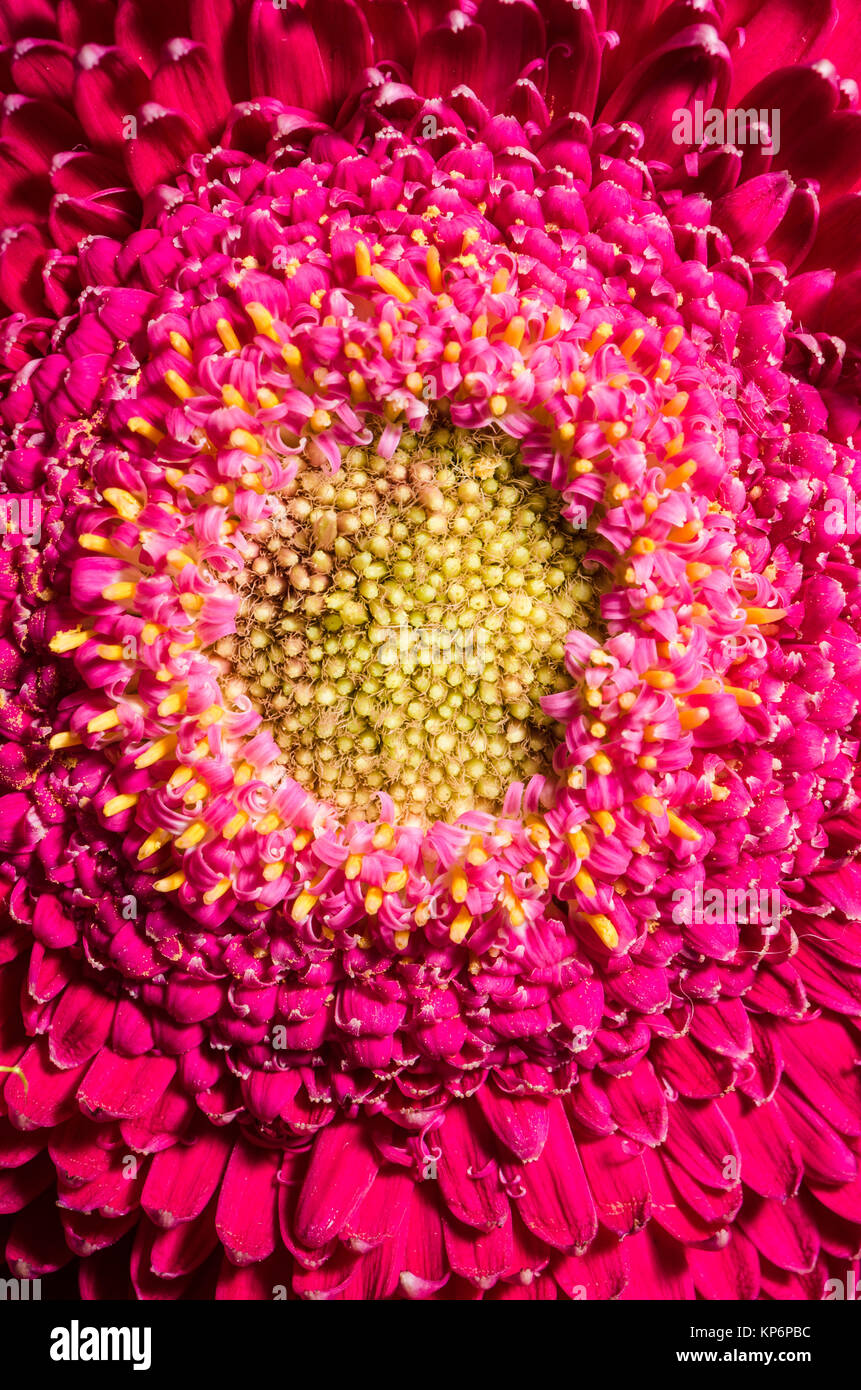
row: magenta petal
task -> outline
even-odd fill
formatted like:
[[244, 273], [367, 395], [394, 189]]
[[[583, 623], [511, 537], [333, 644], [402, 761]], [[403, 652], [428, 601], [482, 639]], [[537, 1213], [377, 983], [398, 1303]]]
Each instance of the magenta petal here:
[[275, 1249], [277, 1237], [277, 1175], [281, 1155], [276, 1151], [258, 1148], [241, 1140], [235, 1146], [228, 1162], [219, 1193], [216, 1217], [216, 1229], [227, 1254], [234, 1264], [241, 1266], [265, 1259]]

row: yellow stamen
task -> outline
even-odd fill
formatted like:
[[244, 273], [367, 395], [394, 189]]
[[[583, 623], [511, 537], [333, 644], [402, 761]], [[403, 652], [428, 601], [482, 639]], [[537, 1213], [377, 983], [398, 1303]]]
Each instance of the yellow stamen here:
[[171, 331], [169, 335], [169, 340], [171, 345], [177, 353], [184, 357], [186, 360], [191, 361], [193, 356], [192, 348], [186, 339], [179, 332]]
[[261, 834], [268, 834], [277, 829], [281, 822], [280, 816], [274, 812], [270, 812], [259, 821], [256, 826], [257, 832]]
[[504, 334], [504, 340], [510, 347], [519, 348], [521, 344], [526, 331], [526, 320], [521, 316], [515, 316], [509, 323], [506, 328]]
[[81, 548], [91, 552], [114, 556], [118, 553], [110, 538], [101, 535], [85, 533], [78, 536], [78, 542]]
[[128, 427], [130, 431], [136, 434], [148, 439], [155, 444], [160, 443], [164, 437], [163, 432], [142, 417], [135, 416], [128, 419]]
[[677, 325], [668, 331], [664, 340], [664, 350], [670, 353], [674, 352], [680, 344], [684, 336], [684, 331], [681, 326]]
[[74, 650], [93, 637], [93, 631], [80, 629], [64, 630], [56, 633], [51, 639], [49, 644], [50, 650], [56, 653], [63, 653]]
[[595, 329], [592, 335], [588, 341], [584, 346], [584, 352], [590, 356], [595, 354], [607, 341], [612, 336], [613, 328], [611, 324], [607, 323], [601, 323]]
[[254, 301], [245, 306], [246, 312], [251, 319], [257, 333], [267, 337], [276, 342], [280, 343], [280, 339], [273, 326], [273, 317], [269, 310], [261, 303]]
[[204, 893], [203, 900], [205, 904], [210, 905], [216, 901], [226, 893], [231, 888], [231, 882], [229, 878], [224, 877], [211, 889]]
[[358, 877], [362, 869], [362, 856], [355, 854], [348, 856], [345, 866], [345, 877], [349, 880], [353, 880]]
[[157, 740], [134, 760], [134, 766], [139, 769], [151, 766], [174, 751], [176, 743], [176, 736], [170, 735]]
[[591, 928], [595, 931], [601, 941], [610, 949], [615, 949], [618, 945], [619, 940], [618, 933], [610, 919], [604, 914], [586, 914], [586, 920]]
[[110, 818], [116, 815], [120, 814], [136, 805], [139, 799], [139, 794], [119, 794], [106, 802], [102, 808], [103, 814], [106, 818]]
[[395, 298], [402, 303], [410, 303], [414, 297], [413, 293], [400, 279], [395, 273], [386, 267], [376, 264], [371, 267], [371, 273], [382, 290]]
[[598, 894], [593, 880], [590, 874], [584, 869], [581, 869], [574, 875], [574, 882], [578, 889], [587, 897], [592, 898]]
[[614, 816], [608, 811], [600, 810], [592, 813], [592, 817], [598, 825], [604, 835], [609, 835], [613, 833], [616, 827], [616, 822]]
[[653, 688], [663, 690], [667, 690], [673, 688], [676, 683], [675, 675], [668, 671], [656, 669], [644, 672], [642, 679]]
[[182, 834], [175, 841], [176, 848], [180, 850], [191, 848], [205, 838], [208, 828], [203, 822], [196, 820], [190, 824]]
[[136, 592], [136, 583], [129, 581], [120, 581], [107, 586], [102, 591], [101, 597], [107, 601], [124, 601], [128, 599], [133, 598]]
[[172, 693], [164, 698], [157, 707], [157, 711], [160, 716], [167, 716], [176, 713], [184, 707], [187, 697], [187, 688]]
[[231, 352], [236, 352], [240, 350], [240, 342], [233, 327], [228, 320], [224, 318], [220, 318], [216, 324], [216, 331], [221, 342], [226, 351]]
[[370, 915], [375, 915], [379, 910], [382, 904], [384, 895], [382, 889], [376, 886], [372, 886], [367, 890], [364, 900], [364, 905], [366, 912]]
[[262, 873], [264, 880], [268, 882], [274, 882], [284, 874], [284, 864], [280, 861], [276, 861], [265, 864]]
[[678, 817], [674, 812], [668, 810], [668, 818], [670, 830], [680, 838], [687, 841], [697, 842], [702, 838], [700, 834], [685, 822]]
[[356, 243], [355, 250], [355, 262], [357, 275], [361, 278], [368, 278], [371, 274], [372, 264], [369, 249], [365, 242], [360, 240]]
[[443, 287], [443, 282], [439, 251], [434, 245], [427, 248], [426, 263], [430, 288], [435, 293], [439, 293]]
[[235, 816], [231, 818], [224, 827], [222, 833], [223, 837], [229, 840], [235, 837], [246, 824], [248, 820], [248, 816], [245, 812], [239, 811]]
[[449, 932], [450, 940], [455, 944], [460, 944], [464, 939], [469, 931], [472, 924], [472, 917], [465, 907], [461, 907], [450, 925]]
[[697, 465], [693, 460], [688, 460], [666, 475], [665, 480], [665, 488], [669, 490], [673, 490], [681, 486], [691, 478], [695, 472]]
[[178, 890], [186, 881], [184, 872], [178, 870], [170, 875], [157, 881], [153, 885], [156, 891], [165, 893]]
[[636, 352], [642, 343], [645, 337], [645, 331], [640, 328], [636, 328], [630, 333], [623, 342], [620, 347], [621, 354], [627, 359], [631, 358]]
[[169, 389], [181, 400], [186, 400], [194, 396], [194, 389], [178, 372], [173, 369], [169, 369], [164, 375], [164, 380]]
[[761, 625], [779, 622], [787, 616], [786, 610], [780, 609], [771, 609], [759, 607], [749, 607], [744, 609], [747, 625]]
[[256, 457], [263, 453], [263, 443], [246, 429], [236, 428], [230, 434], [228, 442], [230, 446]]
[[93, 733], [107, 731], [120, 725], [120, 717], [116, 709], [112, 708], [90, 719], [87, 725], [87, 733]]
[[134, 521], [142, 510], [142, 506], [133, 495], [125, 489], [113, 487], [109, 487], [103, 491], [104, 500], [126, 520]]
[[64, 731], [52, 735], [49, 741], [49, 749], [53, 751], [59, 750], [80, 745], [82, 741], [80, 737], [77, 733], [70, 731]]
[[170, 833], [166, 830], [159, 827], [144, 840], [137, 852], [137, 861], [143, 861], [159, 851], [170, 839]]

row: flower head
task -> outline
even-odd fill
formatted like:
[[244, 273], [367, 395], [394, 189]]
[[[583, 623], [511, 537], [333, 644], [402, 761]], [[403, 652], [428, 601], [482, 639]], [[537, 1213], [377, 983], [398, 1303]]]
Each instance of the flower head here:
[[[5, 1250], [10, 1268], [44, 1275], [76, 1257], [81, 1294], [98, 1297], [126, 1269], [135, 1295], [357, 1297], [492, 1296], [817, 1297], [857, 1256], [859, 1108], [851, 1020], [858, 1016], [858, 537], [849, 515], [859, 467], [856, 285], [845, 238], [857, 219], [852, 168], [826, 152], [855, 133], [857, 89], [820, 58], [837, 18], [797, 34], [779, 3], [732, 16], [724, 31], [595, 7], [489, 0], [452, 13], [350, 0], [228, 6], [233, 25], [192, 3], [188, 34], [173, 32], [173, 16], [124, 0], [105, 32], [62, 4], [51, 36], [11, 32], [15, 95], [4, 106], [6, 230], [0, 249], [5, 456], [0, 838], [7, 853], [0, 1020], [7, 1116], [0, 1140], [20, 1210]], [[734, 141], [706, 137], [703, 109], [731, 123]]]

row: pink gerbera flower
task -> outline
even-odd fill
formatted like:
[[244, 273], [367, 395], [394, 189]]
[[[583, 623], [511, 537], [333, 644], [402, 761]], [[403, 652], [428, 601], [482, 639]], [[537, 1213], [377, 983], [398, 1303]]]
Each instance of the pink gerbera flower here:
[[0, 870], [0, 1218], [10, 1272], [39, 1278], [74, 1262], [82, 1297], [322, 1298], [817, 1298], [856, 1267], [861, 1237], [861, 1140], [856, 1021], [861, 1010], [861, 815], [856, 785], [861, 657], [856, 525], [861, 147], [857, 83], [831, 64], [857, 56], [858, 17], [822, 3], [631, 4], [580, 0], [427, 0], [108, 2], [13, 0], [3, 17], [7, 78], [0, 142], [3, 427]]

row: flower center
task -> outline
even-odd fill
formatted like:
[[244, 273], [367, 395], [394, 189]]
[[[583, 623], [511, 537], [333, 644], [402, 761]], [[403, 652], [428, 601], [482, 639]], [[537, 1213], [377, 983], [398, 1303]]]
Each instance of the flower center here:
[[496, 810], [510, 782], [548, 772], [563, 730], [542, 710], [541, 698], [571, 685], [564, 663], [566, 634], [574, 628], [597, 634], [597, 596], [579, 567], [587, 542], [560, 515], [558, 496], [522, 467], [516, 442], [498, 430], [467, 432], [438, 422], [420, 434], [406, 433], [388, 460], [369, 447], [344, 449], [337, 474], [305, 464], [279, 499], [241, 581], [243, 597], [235, 636], [220, 641], [216, 650], [232, 667], [228, 694], [248, 693], [271, 725], [288, 773], [309, 790], [347, 811], [372, 818], [377, 791], [388, 791], [403, 818], [448, 819], [470, 809]]

